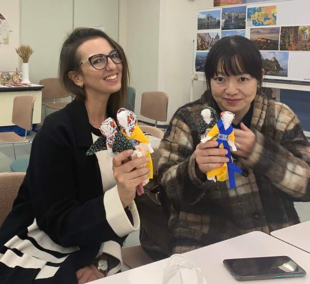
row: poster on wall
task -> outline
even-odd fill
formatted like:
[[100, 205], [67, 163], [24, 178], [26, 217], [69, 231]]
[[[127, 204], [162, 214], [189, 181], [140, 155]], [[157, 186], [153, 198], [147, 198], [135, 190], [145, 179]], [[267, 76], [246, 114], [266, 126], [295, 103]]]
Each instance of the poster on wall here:
[[207, 32], [205, 33], [198, 33], [197, 36], [197, 50], [209, 50], [220, 38], [219, 32]]
[[282, 27], [281, 30], [281, 35], [280, 48], [281, 50], [300, 51], [310, 51], [310, 26], [289, 26], [287, 27]]
[[245, 37], [245, 30], [225, 30], [227, 31], [222, 31], [221, 36], [222, 37], [233, 36], [237, 35]]
[[250, 33], [250, 40], [256, 45], [259, 50], [279, 50], [280, 29], [280, 27], [268, 27], [266, 28], [251, 28]]
[[211, 29], [219, 29], [220, 27], [220, 18], [221, 10], [211, 10], [207, 11], [201, 11], [198, 13], [197, 20], [198, 30]]
[[196, 53], [195, 64], [195, 71], [198, 72], [204, 72], [204, 69], [206, 60], [208, 53], [209, 52], [198, 52]]
[[280, 52], [262, 51], [261, 53], [263, 60], [263, 67], [265, 71], [265, 75], [272, 76], [288, 77], [289, 56], [289, 52]]
[[234, 7], [224, 8], [222, 10], [222, 30], [242, 29], [245, 29], [246, 21], [246, 6], [238, 6]]
[[214, 7], [222, 6], [237, 5], [247, 4], [262, 3], [272, 2], [281, 1], [289, 1], [287, 0], [214, 0]]
[[0, 0], [0, 64], [0, 71], [14, 71], [19, 65], [19, 58], [15, 50], [19, 45], [19, 30], [20, 16], [19, 12], [20, 10], [19, 6], [20, 4], [19, 0], [9, 0], [11, 1]]
[[247, 27], [256, 26], [265, 26], [276, 25], [277, 23], [277, 6], [275, 5], [271, 5], [273, 6], [253, 7], [248, 8], [247, 13]]

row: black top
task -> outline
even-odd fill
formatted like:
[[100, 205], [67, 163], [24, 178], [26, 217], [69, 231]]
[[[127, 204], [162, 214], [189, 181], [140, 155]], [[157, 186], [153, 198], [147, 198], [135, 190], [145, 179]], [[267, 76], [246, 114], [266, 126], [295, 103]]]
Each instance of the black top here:
[[[251, 104], [250, 108], [246, 114], [240, 122], [236, 125], [237, 124], [232, 124], [233, 128], [240, 129], [240, 125], [242, 121], [249, 129], [251, 125], [252, 115], [253, 117], [254, 100]], [[222, 111], [214, 99], [213, 98], [214, 108], [219, 115]]]
[[80, 250], [71, 254], [57, 272], [57, 279], [76, 279], [75, 274], [77, 270], [90, 264], [97, 254], [102, 242], [113, 240], [121, 245], [126, 237], [120, 237], [113, 231], [106, 218], [106, 213], [103, 203], [103, 188], [100, 170], [96, 155], [86, 156], [86, 152], [93, 143], [89, 121], [84, 103], [74, 100], [63, 109], [47, 116], [42, 127], [34, 139], [32, 147], [29, 165], [25, 178], [21, 186], [11, 212], [0, 229], [0, 251], [4, 244], [14, 236], [19, 234], [32, 224], [35, 217], [39, 228], [47, 234], [55, 243], [65, 247], [79, 246]]

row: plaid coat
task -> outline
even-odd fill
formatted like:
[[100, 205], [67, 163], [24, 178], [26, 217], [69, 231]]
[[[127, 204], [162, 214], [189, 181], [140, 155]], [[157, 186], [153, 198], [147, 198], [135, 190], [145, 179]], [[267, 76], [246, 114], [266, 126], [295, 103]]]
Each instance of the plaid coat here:
[[241, 168], [249, 172], [248, 178], [236, 174], [236, 189], [229, 189], [228, 181], [215, 183], [206, 179], [205, 175], [200, 172], [195, 161], [194, 153], [196, 146], [200, 143], [199, 132], [200, 111], [207, 106], [215, 107], [215, 103], [210, 93], [206, 92], [201, 98], [180, 108], [173, 117], [160, 145], [159, 180], [171, 204], [171, 214], [169, 222], [169, 227], [172, 233], [172, 244], [174, 253], [181, 253], [191, 250], [256, 230], [268, 233], [300, 222], [294, 206], [294, 201], [310, 201], [310, 187], [309, 183], [310, 171], [310, 145], [303, 133], [302, 127], [297, 117], [289, 107], [279, 102], [267, 99], [264, 95], [256, 95], [250, 127], [256, 137], [254, 148], [248, 159], [239, 158], [235, 163]]

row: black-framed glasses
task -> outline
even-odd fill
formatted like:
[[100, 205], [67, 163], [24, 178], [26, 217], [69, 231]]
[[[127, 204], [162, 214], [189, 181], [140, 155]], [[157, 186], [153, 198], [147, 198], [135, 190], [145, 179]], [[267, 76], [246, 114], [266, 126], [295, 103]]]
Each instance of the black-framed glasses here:
[[117, 50], [113, 50], [107, 55], [101, 54], [97, 54], [90, 57], [84, 61], [79, 64], [81, 65], [87, 62], [89, 62], [92, 66], [93, 68], [97, 70], [101, 70], [105, 68], [107, 66], [108, 62], [108, 58], [110, 58], [115, 64], [119, 64], [123, 61], [118, 51]]

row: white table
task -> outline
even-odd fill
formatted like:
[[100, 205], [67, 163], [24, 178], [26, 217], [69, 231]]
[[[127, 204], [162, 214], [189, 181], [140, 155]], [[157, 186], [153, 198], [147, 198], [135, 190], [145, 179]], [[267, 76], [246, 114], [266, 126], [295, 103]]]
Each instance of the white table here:
[[292, 226], [283, 229], [277, 230], [272, 232], [271, 235], [285, 242], [303, 250], [310, 254], [310, 221], [306, 222], [305, 222]]
[[[310, 284], [310, 255], [299, 249], [261, 232], [252, 232], [247, 234], [199, 249], [183, 254], [193, 261], [196, 266], [200, 268], [206, 279], [208, 284], [221, 284], [240, 283], [232, 277], [223, 264], [223, 260], [230, 258], [252, 257], [286, 255], [290, 257], [309, 273], [305, 277], [299, 278], [290, 278], [278, 280], [265, 280], [251, 281], [251, 284]], [[163, 260], [115, 275], [95, 281], [94, 284], [109, 284], [113, 283], [132, 284], [162, 284], [163, 270], [167, 265], [168, 260]]]
[[31, 95], [37, 98], [34, 105], [33, 120], [33, 124], [37, 124], [41, 122], [41, 116], [42, 94], [42, 90], [43, 86], [41, 85], [32, 84], [28, 87], [9, 87], [0, 85], [0, 126], [8, 126], [15, 125], [12, 123], [12, 119], [13, 103], [14, 97], [19, 96]]

